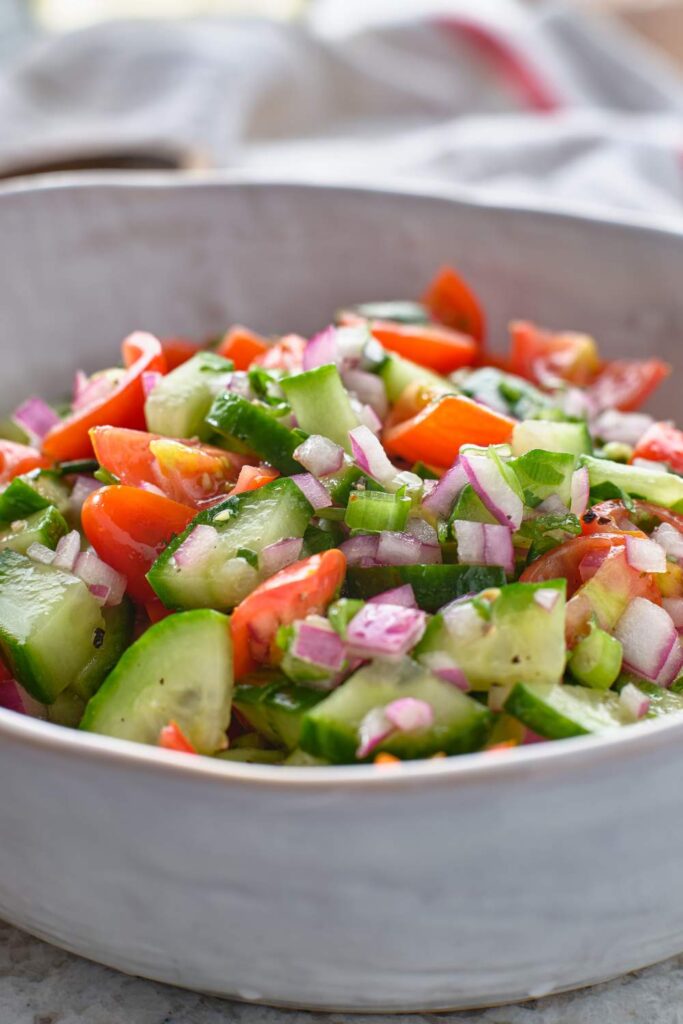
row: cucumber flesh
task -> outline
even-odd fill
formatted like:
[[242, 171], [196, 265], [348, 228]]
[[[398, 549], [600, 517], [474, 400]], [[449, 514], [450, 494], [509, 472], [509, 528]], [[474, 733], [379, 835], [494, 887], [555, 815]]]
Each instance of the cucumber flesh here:
[[683, 511], [683, 477], [667, 472], [660, 472], [585, 455], [580, 458], [579, 464], [588, 468], [591, 489], [603, 488], [607, 487], [609, 494], [601, 494], [601, 497], [619, 497], [621, 492], [678, 511]]
[[439, 753], [456, 754], [479, 750], [487, 740], [492, 718], [488, 709], [453, 686], [439, 679], [426, 669], [406, 659], [401, 664], [371, 663], [362, 668], [305, 715], [301, 735], [301, 748], [308, 753], [335, 763], [355, 763], [361, 722], [367, 713], [402, 697], [411, 697], [428, 702], [434, 713], [434, 721], [430, 727], [414, 733], [394, 733], [374, 749], [369, 759], [382, 750], [404, 759], [424, 758]]
[[[566, 652], [565, 637], [565, 580], [553, 580], [541, 584], [515, 583], [503, 587], [483, 610], [476, 601], [465, 602], [433, 618], [414, 654], [419, 662], [429, 665], [436, 656], [445, 654], [462, 669], [473, 690], [488, 690], [493, 684], [505, 686], [524, 681], [543, 683], [558, 683], [564, 674]], [[548, 590], [557, 595], [551, 611], [537, 602], [535, 596], [540, 590]]]
[[380, 375], [384, 382], [388, 399], [392, 403], [396, 402], [407, 387], [413, 383], [434, 390], [435, 394], [457, 393], [458, 388], [447, 379], [432, 371], [398, 355], [391, 354], [380, 370]]
[[0, 551], [0, 650], [15, 679], [38, 701], [49, 705], [70, 685], [91, 658], [96, 630], [105, 627], [102, 611], [84, 583], [76, 577], [51, 566], [37, 563], [13, 551]]
[[612, 730], [625, 724], [617, 693], [564, 684], [545, 684], [517, 683], [504, 704], [506, 712], [512, 715], [533, 731], [548, 739], [560, 739]]
[[425, 306], [416, 302], [405, 300], [387, 300], [362, 303], [351, 308], [352, 312], [368, 320], [382, 320], [411, 325], [422, 325], [430, 323], [430, 315]]
[[488, 588], [503, 586], [506, 582], [505, 572], [501, 567], [473, 566], [449, 564], [360, 567], [348, 566], [344, 590], [347, 597], [367, 599], [385, 591], [408, 583], [412, 586], [418, 606], [427, 612], [436, 612], [451, 601], [470, 593], [477, 593]]
[[18, 519], [5, 529], [0, 530], [0, 549], [9, 549], [24, 555], [32, 543], [39, 543], [54, 550], [59, 539], [68, 532], [69, 527], [61, 513], [52, 505], [28, 515], [25, 519]]
[[148, 430], [154, 433], [177, 438], [188, 438], [196, 435], [206, 439], [210, 434], [203, 422], [216, 395], [222, 391], [228, 382], [233, 366], [232, 362], [221, 357], [213, 352], [198, 352], [186, 362], [161, 378], [145, 401], [145, 416]]
[[520, 456], [535, 449], [558, 453], [568, 453], [576, 455], [589, 454], [593, 451], [590, 434], [585, 423], [569, 422], [559, 422], [539, 419], [523, 421], [516, 424], [513, 430], [512, 443], [513, 456]]
[[297, 420], [300, 429], [309, 434], [321, 434], [343, 447], [348, 452], [352, 451], [348, 432], [359, 425], [359, 421], [351, 405], [350, 399], [335, 365], [327, 364], [282, 380], [281, 386]]
[[291, 683], [282, 676], [278, 676], [275, 680], [267, 685], [262, 685], [262, 679], [257, 685], [249, 685], [248, 680], [236, 687], [234, 697], [234, 706], [240, 717], [265, 739], [276, 746], [291, 751], [298, 747], [300, 738], [303, 719], [306, 713], [324, 698], [325, 694], [312, 688]]
[[95, 634], [89, 657], [75, 678], [69, 689], [84, 702], [88, 701], [94, 694], [128, 647], [132, 639], [135, 613], [133, 604], [125, 597], [118, 606], [102, 608], [103, 624], [100, 631]]
[[466, 484], [459, 496], [449, 520], [451, 524], [455, 521], [467, 521], [498, 525], [499, 521], [491, 514], [470, 484]]
[[[241, 549], [248, 549], [257, 555], [264, 547], [283, 538], [303, 537], [313, 512], [312, 507], [292, 479], [282, 477], [256, 490], [227, 499], [199, 514], [185, 530], [168, 545], [150, 569], [148, 579], [158, 596], [169, 608], [213, 608], [227, 611], [238, 603], [264, 578], [263, 574], [237, 555]], [[209, 549], [204, 548], [189, 564], [176, 561], [176, 553], [197, 527], [210, 524], [217, 531], [215, 541]]]
[[206, 417], [207, 424], [229, 442], [235, 439], [239, 442], [247, 444], [250, 450], [285, 474], [301, 473], [304, 469], [293, 457], [293, 452], [301, 444], [301, 438], [269, 412], [267, 405], [254, 403], [233, 392], [224, 391], [216, 397]]
[[152, 626], [125, 652], [93, 698], [89, 701], [80, 726], [83, 730], [148, 744], [157, 744], [161, 729], [172, 721], [176, 722], [186, 737], [200, 753], [212, 754], [225, 746], [225, 735], [229, 722], [233, 687], [232, 646], [228, 618], [217, 612], [205, 609], [171, 615]]

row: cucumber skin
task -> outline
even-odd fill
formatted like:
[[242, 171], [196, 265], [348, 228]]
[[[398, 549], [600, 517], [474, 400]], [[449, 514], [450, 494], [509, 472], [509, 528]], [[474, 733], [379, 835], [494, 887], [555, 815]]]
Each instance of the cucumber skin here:
[[211, 378], [232, 372], [233, 363], [212, 352], [202, 350], [163, 377], [145, 401], [145, 416], [148, 430], [164, 436], [181, 437], [201, 436], [204, 440], [209, 436], [203, 421], [210, 408], [217, 390], [211, 388]]
[[675, 474], [664, 472], [654, 472], [642, 468], [584, 455], [579, 458], [579, 465], [588, 469], [591, 489], [607, 484], [614, 488], [614, 495], [618, 497], [620, 490], [634, 497], [643, 499], [678, 512], [683, 512], [683, 478]]
[[[597, 733], [620, 727], [625, 724], [621, 714], [618, 696], [614, 692], [596, 690], [568, 684], [530, 684], [518, 683], [511, 692], [504, 705], [504, 710], [516, 718], [533, 731], [550, 740], [561, 739]], [[555, 701], [560, 707], [553, 707]]]
[[406, 583], [411, 584], [419, 607], [428, 612], [436, 612], [447, 603], [469, 593], [476, 593], [492, 587], [503, 587], [506, 583], [505, 571], [500, 567], [471, 566], [446, 564], [436, 565], [418, 565], [366, 567], [348, 567], [343, 595], [353, 598], [368, 599], [378, 594]]
[[[249, 508], [253, 501], [262, 502], [288, 493], [306, 517], [307, 524], [313, 514], [312, 507], [296, 484], [287, 477], [281, 477], [254, 491], [231, 497], [220, 503], [199, 513], [182, 533], [176, 536], [161, 553], [147, 574], [147, 578], [157, 595], [168, 608], [182, 610], [174, 587], [169, 588], [166, 577], [174, 578], [174, 573], [170, 563], [176, 551], [189, 536], [196, 526], [204, 524], [213, 525], [221, 532], [222, 520], [215, 521], [217, 516], [227, 511], [232, 514], [225, 524], [231, 523], [244, 508]], [[305, 531], [305, 526], [301, 533], [301, 537]], [[236, 548], [243, 546], [238, 544]]]
[[251, 685], [243, 683], [236, 687], [233, 700], [233, 706], [243, 720], [268, 741], [291, 752], [298, 747], [300, 738], [303, 719], [307, 712], [327, 696], [325, 692], [295, 684], [282, 676], [267, 685]]
[[293, 452], [301, 444], [301, 438], [265, 410], [253, 404], [238, 394], [226, 391], [216, 397], [206, 417], [206, 423], [224, 437], [236, 437], [239, 441], [244, 442], [262, 459], [272, 465], [282, 473], [289, 475], [303, 472], [303, 468], [293, 457]]
[[458, 393], [458, 388], [446, 378], [401, 356], [391, 354], [378, 373], [384, 382], [388, 398], [391, 403], [395, 403], [408, 385], [418, 382], [422, 387], [433, 388], [441, 394]]
[[24, 521], [25, 525], [22, 529], [14, 531], [10, 528], [0, 531], [0, 550], [9, 549], [24, 555], [29, 547], [34, 542], [41, 543], [47, 547], [54, 549], [59, 539], [67, 533], [69, 528], [64, 518], [55, 506], [49, 506], [31, 514]]
[[98, 648], [93, 648], [93, 653], [90, 659], [83, 667], [69, 688], [85, 703], [95, 694], [107, 675], [111, 672], [132, 641], [135, 616], [134, 606], [126, 596], [118, 606], [102, 609], [105, 634], [103, 644]]
[[[172, 615], [154, 624], [128, 648], [87, 705], [80, 726], [81, 730], [152, 744], [157, 744], [160, 730], [172, 720], [176, 720], [181, 729], [199, 753], [213, 754], [221, 747], [230, 719], [233, 686], [232, 671], [232, 646], [228, 617], [214, 610], [200, 609]], [[223, 689], [219, 696], [220, 714], [213, 707], [211, 714], [195, 700], [189, 702], [185, 693], [173, 707], [174, 684], [173, 673], [179, 664], [173, 655], [179, 632], [182, 643], [181, 654], [190, 653], [195, 656], [194, 667], [200, 662], [210, 632], [208, 650], [212, 656], [224, 656], [226, 675], [223, 680], [209, 680]], [[215, 644], [218, 637], [224, 646], [222, 651], [217, 651]], [[198, 677], [198, 685], [206, 684], [206, 674]], [[145, 705], [153, 713], [145, 719]], [[160, 679], [156, 678], [160, 670], [166, 674]], [[150, 716], [155, 727], [150, 731]], [[186, 678], [181, 662], [182, 680]], [[164, 700], [169, 700], [169, 707], [164, 707]]]

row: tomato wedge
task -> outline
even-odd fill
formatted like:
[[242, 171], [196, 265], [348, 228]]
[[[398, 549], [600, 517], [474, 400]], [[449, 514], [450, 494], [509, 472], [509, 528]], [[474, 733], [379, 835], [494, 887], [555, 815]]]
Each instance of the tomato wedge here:
[[543, 385], [548, 383], [547, 377], [556, 377], [579, 386], [585, 386], [594, 379], [600, 368], [599, 358], [595, 342], [589, 335], [570, 332], [550, 332], [526, 321], [516, 321], [510, 324], [511, 338], [510, 367], [511, 371], [536, 383]]
[[253, 466], [245, 465], [240, 471], [239, 476], [235, 485], [229, 493], [229, 497], [250, 491], [255, 490], [277, 478], [280, 475], [278, 471], [270, 467], [264, 466]]
[[633, 533], [632, 527], [636, 525], [636, 535], [642, 536], [643, 534], [634, 522], [641, 515], [645, 515], [669, 524], [683, 533], [683, 515], [676, 514], [670, 510], [655, 504], [637, 499], [633, 501], [634, 513], [630, 512], [620, 500], [616, 499], [602, 502], [594, 506], [585, 513], [582, 519], [582, 532], [587, 535], [612, 531], [621, 531], [625, 533]]
[[91, 427], [105, 424], [140, 429], [145, 426], [142, 374], [148, 371], [166, 372], [166, 365], [160, 341], [152, 335], [141, 331], [127, 336], [122, 345], [123, 362], [126, 369], [119, 382], [109, 394], [101, 400], [75, 412], [48, 432], [43, 441], [43, 453], [57, 461], [91, 458], [93, 450], [89, 434]]
[[5, 484], [18, 475], [29, 472], [37, 468], [48, 468], [51, 464], [50, 459], [43, 455], [39, 451], [32, 447], [8, 440], [0, 439], [0, 484]]
[[422, 301], [435, 321], [468, 335], [481, 343], [485, 335], [485, 318], [483, 310], [473, 291], [453, 268], [444, 265], [439, 271], [425, 292]]
[[665, 421], [650, 425], [638, 442], [633, 453], [633, 458], [639, 458], [668, 463], [673, 470], [678, 473], [683, 473], [683, 432]]
[[345, 575], [346, 561], [344, 554], [337, 549], [330, 549], [282, 569], [258, 587], [236, 607], [231, 618], [234, 657], [235, 677], [240, 678], [273, 655], [273, 644], [278, 628], [314, 613], [323, 613], [342, 583]]
[[187, 361], [204, 347], [198, 343], [185, 338], [178, 337], [161, 339], [162, 350], [166, 364], [166, 372], [170, 372]]
[[637, 410], [671, 372], [671, 366], [659, 359], [653, 358], [645, 360], [616, 360], [606, 364], [588, 390], [588, 395], [599, 409], [615, 408], [624, 411]]
[[567, 596], [571, 597], [575, 591], [584, 583], [578, 567], [587, 555], [607, 554], [611, 549], [625, 546], [626, 534], [609, 532], [603, 527], [603, 532], [572, 538], [541, 556], [524, 569], [520, 577], [521, 582], [541, 582], [553, 579], [565, 578], [567, 582]]
[[234, 325], [223, 337], [216, 350], [219, 355], [232, 360], [235, 369], [239, 371], [247, 370], [257, 357], [265, 356], [269, 348], [267, 340], [242, 325]]
[[244, 463], [242, 456], [190, 440], [177, 440], [146, 432], [117, 427], [101, 426], [92, 429], [90, 433], [95, 455], [101, 465], [120, 480], [122, 484], [136, 487], [152, 485], [174, 500], [199, 509], [226, 495]]
[[175, 721], [171, 721], [168, 725], [163, 727], [160, 732], [158, 744], [161, 748], [185, 753], [196, 754], [197, 750], [187, 738]]
[[81, 514], [82, 527], [88, 540], [100, 557], [127, 578], [129, 594], [137, 601], [144, 604], [155, 602], [156, 596], [145, 577], [159, 554], [175, 535], [182, 532], [195, 515], [195, 511], [164, 496], [133, 487], [117, 485], [102, 488], [92, 493], [84, 502]]
[[295, 334], [291, 334], [283, 337], [275, 344], [269, 347], [265, 353], [253, 360], [254, 364], [270, 370], [281, 370], [287, 373], [294, 373], [301, 371], [304, 349], [307, 343], [305, 339]]
[[413, 462], [421, 461], [443, 467], [449, 467], [458, 455], [461, 445], [468, 443], [483, 445], [509, 442], [515, 422], [513, 419], [486, 407], [462, 395], [446, 395], [410, 419], [384, 431], [383, 440], [387, 451]]
[[369, 327], [373, 336], [388, 350], [396, 353], [418, 364], [442, 374], [447, 374], [465, 366], [470, 366], [477, 360], [478, 346], [472, 337], [443, 325], [407, 325], [385, 321], [369, 321]]

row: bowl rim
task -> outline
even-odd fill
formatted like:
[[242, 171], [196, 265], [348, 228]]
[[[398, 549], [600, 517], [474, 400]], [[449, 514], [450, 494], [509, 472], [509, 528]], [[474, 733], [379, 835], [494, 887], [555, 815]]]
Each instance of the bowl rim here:
[[[492, 752], [483, 751], [440, 759], [402, 762], [388, 766], [364, 765], [295, 766], [250, 764], [190, 755], [64, 727], [0, 708], [0, 741], [5, 738], [58, 754], [86, 755], [99, 762], [108, 762], [119, 768], [143, 768], [222, 784], [277, 786], [299, 790], [356, 786], [383, 790], [439, 783], [463, 785], [490, 782], [491, 777], [508, 782], [552, 771], [557, 774], [617, 759], [647, 756], [655, 750], [679, 745], [683, 736], [683, 713], [635, 723], [624, 729]], [[247, 188], [358, 194], [442, 201], [476, 209], [542, 216], [561, 221], [590, 223], [594, 225], [683, 239], [683, 218], [614, 209], [600, 210], [588, 203], [525, 198], [513, 195], [492, 195], [484, 188], [398, 178], [384, 184], [348, 178], [339, 181], [301, 176], [285, 177], [228, 171], [100, 172], [61, 172], [0, 181], [0, 204], [16, 196], [96, 189], [113, 189], [118, 191]]]

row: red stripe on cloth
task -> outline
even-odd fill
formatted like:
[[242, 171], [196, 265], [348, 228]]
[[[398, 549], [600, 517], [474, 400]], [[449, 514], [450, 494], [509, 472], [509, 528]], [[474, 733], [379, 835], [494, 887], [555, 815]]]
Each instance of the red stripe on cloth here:
[[563, 103], [550, 84], [543, 80], [535, 68], [503, 37], [498, 35], [485, 26], [467, 19], [451, 16], [436, 19], [437, 26], [457, 36], [478, 49], [514, 89], [528, 108], [540, 112], [552, 112], [561, 108]]

